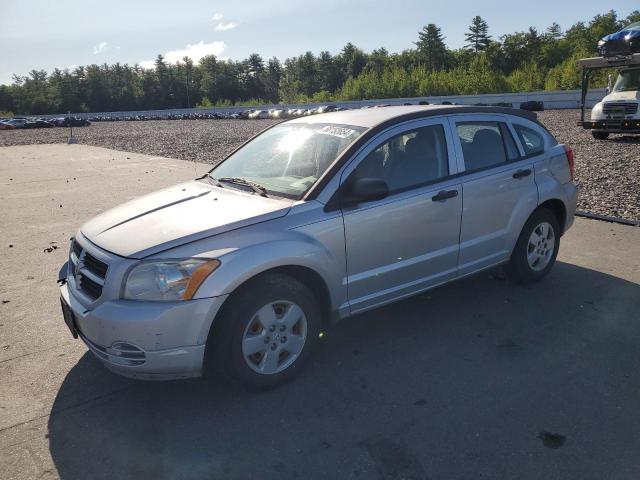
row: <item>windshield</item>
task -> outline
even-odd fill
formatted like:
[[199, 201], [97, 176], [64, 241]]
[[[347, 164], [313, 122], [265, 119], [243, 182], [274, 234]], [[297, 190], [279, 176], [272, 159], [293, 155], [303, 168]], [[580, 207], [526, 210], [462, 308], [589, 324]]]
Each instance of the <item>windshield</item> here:
[[239, 178], [253, 182], [265, 188], [267, 193], [298, 199], [304, 195], [332, 163], [365, 129], [349, 125], [321, 124], [284, 123], [267, 130], [234, 153], [209, 173], [215, 179], [230, 178]]
[[640, 22], [635, 22], [631, 24], [626, 26], [623, 30], [629, 30], [640, 31]]
[[633, 69], [631, 70], [627, 70], [620, 72], [615, 83], [613, 90], [614, 92], [633, 91], [640, 90], [640, 69]]

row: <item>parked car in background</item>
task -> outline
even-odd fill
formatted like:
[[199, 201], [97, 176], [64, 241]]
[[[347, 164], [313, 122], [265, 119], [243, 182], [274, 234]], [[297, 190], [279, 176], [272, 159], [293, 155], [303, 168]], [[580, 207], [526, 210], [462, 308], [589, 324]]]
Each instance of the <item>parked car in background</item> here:
[[515, 282], [537, 282], [552, 270], [563, 234], [572, 225], [577, 199], [571, 148], [559, 144], [532, 113], [514, 109], [464, 106], [415, 106], [356, 110], [304, 117], [276, 124], [242, 146], [201, 178], [139, 198], [100, 215], [81, 226], [71, 243], [68, 262], [59, 270], [62, 314], [73, 335], [81, 338], [98, 359], [115, 372], [136, 378], [159, 379], [193, 377], [210, 368], [253, 387], [270, 387], [289, 379], [306, 363], [321, 332], [339, 320], [502, 264]]
[[269, 118], [280, 119], [285, 118], [286, 114], [286, 112], [282, 109], [273, 109], [269, 111]]
[[269, 117], [269, 112], [265, 110], [255, 110], [250, 114], [248, 118], [253, 119], [268, 119]]
[[17, 129], [21, 129], [24, 128], [28, 121], [26, 118], [16, 117], [10, 119], [5, 122], [8, 125], [10, 125]]
[[67, 127], [71, 126], [76, 127], [82, 127], [91, 125], [91, 122], [89, 120], [82, 118], [70, 116], [65, 117], [57, 117], [54, 121], [55, 126], [62, 127]]
[[0, 130], [15, 130], [16, 128], [16, 126], [10, 123], [6, 120], [0, 120]]
[[25, 125], [24, 128], [50, 128], [54, 127], [54, 124], [46, 120], [42, 119], [35, 119], [33, 120], [28, 120]]
[[635, 53], [640, 53], [640, 22], [634, 22], [619, 31], [603, 37], [598, 43], [598, 48], [600, 55], [605, 57], [623, 55], [627, 55]]
[[328, 113], [338, 111], [338, 107], [334, 105], [324, 105], [326, 106], [321, 106], [316, 109], [316, 113], [320, 114], [323, 113]]

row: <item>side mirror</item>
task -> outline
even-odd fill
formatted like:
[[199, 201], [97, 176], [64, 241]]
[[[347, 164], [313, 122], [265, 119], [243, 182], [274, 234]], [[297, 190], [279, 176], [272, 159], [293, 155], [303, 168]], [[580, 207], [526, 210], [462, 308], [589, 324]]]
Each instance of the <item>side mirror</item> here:
[[383, 199], [389, 195], [389, 189], [387, 183], [380, 178], [366, 177], [357, 179], [346, 188], [343, 198], [343, 203], [350, 205]]

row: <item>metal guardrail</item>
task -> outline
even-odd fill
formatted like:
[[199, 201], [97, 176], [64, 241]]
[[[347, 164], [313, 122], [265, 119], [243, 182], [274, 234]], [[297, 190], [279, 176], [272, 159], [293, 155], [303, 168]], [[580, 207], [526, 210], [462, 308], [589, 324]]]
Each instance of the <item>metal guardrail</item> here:
[[[122, 117], [141, 116], [153, 116], [166, 117], [170, 115], [203, 114], [224, 113], [228, 114], [235, 113], [250, 109], [266, 110], [271, 109], [312, 108], [329, 104], [349, 108], [358, 108], [380, 104], [401, 105], [408, 103], [417, 104], [422, 101], [432, 104], [440, 104], [444, 102], [467, 105], [481, 103], [486, 104], [509, 103], [517, 108], [521, 103], [529, 101], [541, 101], [546, 109], [573, 109], [580, 108], [581, 90], [568, 90], [564, 91], [549, 91], [514, 93], [450, 96], [407, 97], [403, 98], [360, 100], [312, 103], [304, 104], [275, 104], [244, 106], [150, 110], [80, 113], [72, 113], [72, 116], [83, 118], [98, 116]], [[593, 89], [588, 92], [587, 99], [587, 106], [591, 107], [601, 100], [606, 94], [605, 89]], [[52, 118], [66, 116], [67, 112], [57, 114], [41, 115], [42, 118]]]

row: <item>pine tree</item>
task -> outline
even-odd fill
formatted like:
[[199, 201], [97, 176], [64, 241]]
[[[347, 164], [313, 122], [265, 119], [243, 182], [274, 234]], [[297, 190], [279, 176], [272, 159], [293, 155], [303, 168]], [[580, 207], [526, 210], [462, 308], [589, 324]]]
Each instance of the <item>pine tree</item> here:
[[429, 70], [440, 70], [446, 65], [447, 55], [447, 49], [444, 42], [445, 37], [442, 36], [441, 29], [436, 25], [432, 23], [425, 26], [418, 34], [419, 40], [415, 42], [421, 61], [427, 66]]
[[465, 46], [475, 53], [485, 50], [487, 46], [491, 43], [491, 38], [488, 33], [488, 23], [479, 16], [475, 16], [472, 20], [469, 30], [465, 35], [467, 43]]
[[561, 38], [563, 34], [562, 33], [562, 29], [561, 27], [558, 23], [554, 22], [546, 29], [546, 35], [551, 38], [556, 39], [556, 40]]

